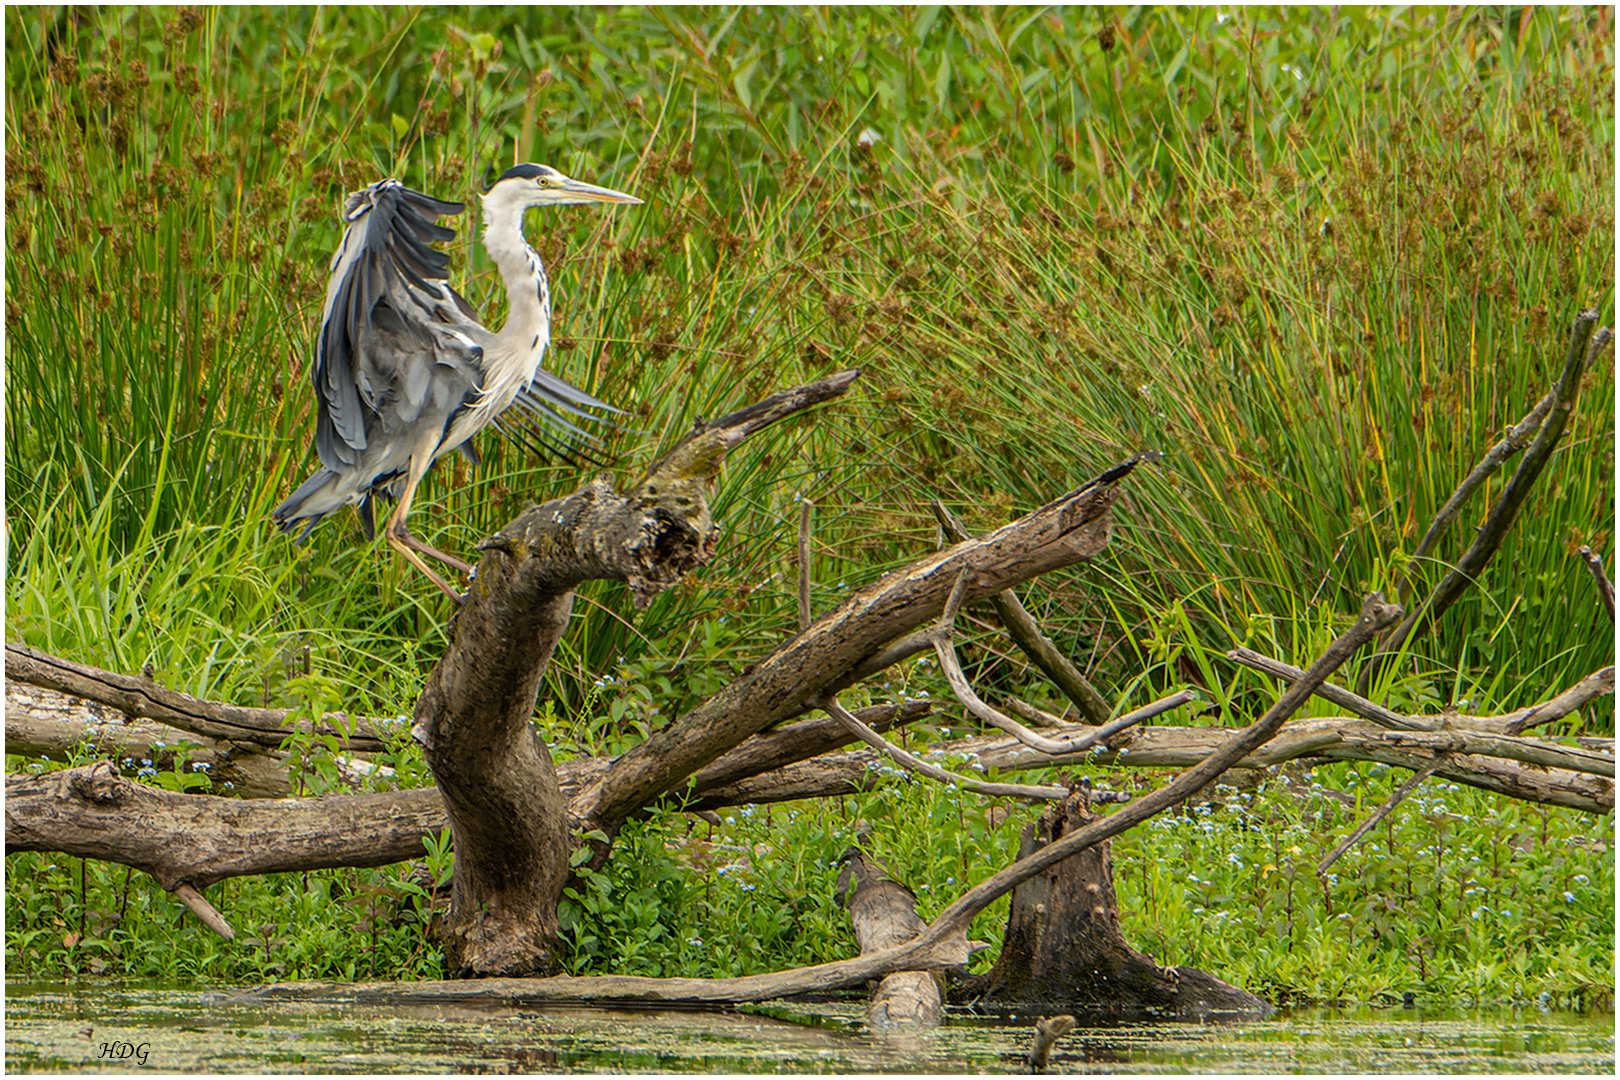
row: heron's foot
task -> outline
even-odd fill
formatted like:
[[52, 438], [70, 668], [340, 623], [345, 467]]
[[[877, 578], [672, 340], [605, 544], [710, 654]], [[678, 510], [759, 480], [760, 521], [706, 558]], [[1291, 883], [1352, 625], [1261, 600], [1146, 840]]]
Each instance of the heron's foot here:
[[471, 575], [474, 567], [463, 560], [445, 553], [418, 539], [411, 533], [403, 521], [399, 520], [393, 523], [389, 528], [390, 543], [397, 547], [401, 546], [431, 557], [463, 574]]
[[396, 551], [417, 569], [427, 576], [429, 580], [459, 606], [463, 601], [463, 595], [450, 586], [442, 577], [429, 567], [417, 552], [406, 545], [397, 538], [393, 531], [389, 530], [385, 534], [386, 540]]

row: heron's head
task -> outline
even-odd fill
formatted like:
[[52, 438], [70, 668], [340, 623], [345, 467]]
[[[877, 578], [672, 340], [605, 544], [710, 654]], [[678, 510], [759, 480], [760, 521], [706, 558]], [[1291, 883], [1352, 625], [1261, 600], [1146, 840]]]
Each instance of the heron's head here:
[[494, 182], [482, 196], [486, 212], [519, 211], [535, 206], [550, 206], [596, 202], [622, 204], [639, 204], [643, 200], [624, 193], [575, 180], [548, 166], [535, 164], [520, 164], [508, 170]]

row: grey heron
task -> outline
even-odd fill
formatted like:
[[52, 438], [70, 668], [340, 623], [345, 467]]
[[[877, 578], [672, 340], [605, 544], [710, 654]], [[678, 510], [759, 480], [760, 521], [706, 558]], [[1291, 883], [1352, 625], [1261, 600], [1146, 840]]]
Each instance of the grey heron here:
[[420, 557], [425, 554], [466, 574], [472, 567], [414, 537], [405, 523], [417, 486], [438, 459], [459, 448], [476, 465], [472, 436], [492, 423], [521, 440], [523, 429], [501, 419], [510, 407], [523, 408], [553, 434], [537, 436], [554, 449], [580, 430], [568, 418], [613, 409], [539, 366], [550, 340], [551, 293], [542, 260], [526, 240], [521, 226], [527, 208], [590, 202], [636, 204], [638, 197], [574, 180], [545, 165], [523, 164], [506, 171], [483, 195], [484, 247], [502, 274], [509, 301], [508, 319], [498, 331], [483, 327], [470, 304], [448, 284], [449, 257], [429, 245], [453, 239], [455, 232], [435, 221], [461, 213], [465, 205], [431, 198], [388, 178], [351, 195], [343, 208], [347, 229], [333, 258], [312, 370], [318, 409], [314, 444], [322, 466], [270, 515], [284, 532], [306, 523], [295, 543], [303, 541], [324, 516], [346, 505], [356, 505], [368, 540], [375, 537], [373, 499], [380, 497], [398, 500], [383, 529], [387, 543], [455, 600], [460, 596]]

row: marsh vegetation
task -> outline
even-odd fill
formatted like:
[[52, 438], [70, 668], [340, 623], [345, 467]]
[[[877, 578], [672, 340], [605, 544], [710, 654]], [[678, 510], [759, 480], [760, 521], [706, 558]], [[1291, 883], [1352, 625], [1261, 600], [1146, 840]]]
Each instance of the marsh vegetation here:
[[[341, 196], [383, 174], [459, 199], [513, 161], [543, 161], [647, 200], [614, 219], [546, 215], [529, 229], [552, 271], [560, 318], [550, 364], [631, 417], [600, 436], [602, 453], [632, 469], [706, 418], [843, 368], [862, 368], [860, 389], [815, 422], [764, 433], [733, 456], [711, 502], [725, 529], [715, 559], [637, 612], [622, 587], [587, 582], [547, 677], [535, 722], [558, 760], [624, 754], [716, 692], [798, 628], [798, 505], [816, 503], [810, 604], [817, 613], [940, 544], [935, 498], [982, 535], [1144, 448], [1165, 458], [1133, 475], [1106, 552], [1024, 587], [1025, 606], [1120, 712], [1192, 683], [1206, 699], [1175, 722], [1245, 724], [1276, 696], [1276, 680], [1224, 660], [1238, 646], [1306, 664], [1373, 589], [1425, 595], [1457, 559], [1502, 483], [1488, 483], [1448, 537], [1415, 560], [1424, 530], [1465, 473], [1556, 380], [1578, 309], [1613, 324], [1613, 25], [1604, 10], [1387, 12], [689, 9], [486, 11], [7, 9], [7, 640], [211, 699], [319, 715], [407, 716], [448, 635], [445, 601], [339, 520], [295, 550], [267, 526], [266, 514], [309, 469], [307, 363]], [[1407, 775], [1382, 764], [1340, 762], [1266, 773], [1124, 836], [1114, 850], [1126, 932], [1163, 963], [1201, 967], [1273, 1000], [1604, 998], [1613, 986], [1613, 817], [1536, 807], [1432, 778], [1322, 877], [1311, 869]], [[726, 977], [853, 954], [847, 914], [831, 900], [838, 858], [861, 831], [917, 895], [924, 919], [1014, 855], [1029, 808], [911, 781], [853, 796], [693, 819], [673, 806], [625, 824], [606, 863], [580, 866], [561, 911], [565, 967], [575, 972]], [[16, 971], [220, 980], [437, 976], [441, 957], [427, 935], [430, 890], [447, 879], [453, 854], [439, 835], [412, 864], [232, 879], [209, 891], [240, 936], [211, 939], [162, 888], [121, 866], [34, 853], [7, 857], [7, 958]], [[1613, 564], [1613, 369], [1608, 351], [1586, 373], [1564, 438], [1493, 563], [1441, 620], [1378, 668], [1366, 695], [1402, 714], [1500, 714], [1535, 705], [1612, 661], [1613, 627], [1576, 552], [1585, 545]], [[418, 497], [417, 534], [446, 551], [468, 551], [524, 508], [574, 490], [585, 477], [486, 439], [482, 469], [441, 468]], [[358, 782], [339, 765], [340, 734], [288, 733], [296, 792], [430, 784], [402, 723]], [[1061, 712], [1064, 703], [978, 605], [957, 645], [977, 685]], [[170, 790], [224, 793], [183, 740], [117, 759], [129, 775]], [[848, 693], [850, 706], [949, 695], [926, 655]], [[490, 318], [499, 289], [466, 224], [450, 249], [458, 285]], [[1603, 700], [1541, 733], [1558, 738], [1613, 736]], [[912, 745], [944, 742], [972, 723], [952, 707], [908, 728]], [[84, 743], [49, 759], [8, 756], [8, 772], [53, 770], [103, 756]], [[1088, 771], [1099, 787], [1152, 786], [1153, 775], [1111, 764]], [[997, 943], [1006, 902], [981, 914], [969, 936]]]

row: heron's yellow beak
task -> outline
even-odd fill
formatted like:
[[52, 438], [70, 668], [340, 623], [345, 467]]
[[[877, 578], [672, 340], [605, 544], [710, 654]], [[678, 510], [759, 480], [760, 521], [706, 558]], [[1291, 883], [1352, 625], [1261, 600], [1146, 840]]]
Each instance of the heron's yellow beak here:
[[551, 201], [558, 203], [600, 202], [618, 204], [639, 204], [644, 201], [629, 194], [568, 178], [554, 183], [549, 190], [556, 195]]

